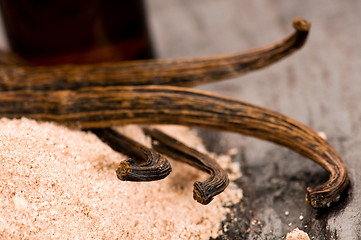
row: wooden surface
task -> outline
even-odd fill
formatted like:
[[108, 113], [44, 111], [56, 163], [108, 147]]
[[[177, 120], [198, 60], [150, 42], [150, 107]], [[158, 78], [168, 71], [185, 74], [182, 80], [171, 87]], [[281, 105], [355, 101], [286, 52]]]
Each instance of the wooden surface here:
[[234, 215], [224, 222], [224, 234], [217, 239], [281, 239], [289, 231], [297, 227], [306, 230], [313, 239], [360, 239], [361, 231], [361, 161], [361, 73], [361, 1], [355, 0], [344, 1], [330, 0], [313, 1], [263, 0], [248, 1], [244, 0], [173, 0], [169, 1], [157, 0], [148, 0], [148, 12], [155, 46], [159, 57], [166, 58], [198, 56], [227, 53], [260, 47], [285, 37], [293, 31], [291, 24], [294, 16], [300, 16], [312, 22], [312, 28], [308, 41], [303, 49], [284, 60], [269, 67], [237, 78], [217, 83], [200, 86], [200, 89], [245, 100], [278, 111], [310, 126], [317, 131], [325, 132], [329, 141], [339, 152], [349, 167], [352, 181], [351, 187], [336, 205], [322, 211], [311, 209], [304, 200], [306, 186], [313, 186], [325, 179], [328, 175], [315, 164], [291, 151], [272, 144], [234, 134], [200, 131], [210, 149], [219, 152], [226, 151], [231, 147], [238, 147], [240, 151], [234, 160], [241, 161], [243, 176], [238, 182], [244, 190], [244, 198], [240, 204], [233, 209]]

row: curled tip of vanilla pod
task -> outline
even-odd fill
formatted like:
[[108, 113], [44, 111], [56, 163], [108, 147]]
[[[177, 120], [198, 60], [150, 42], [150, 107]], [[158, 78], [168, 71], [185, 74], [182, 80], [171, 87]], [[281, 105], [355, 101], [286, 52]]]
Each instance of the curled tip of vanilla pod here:
[[224, 191], [229, 183], [228, 173], [220, 167], [218, 163], [207, 155], [199, 152], [193, 148], [189, 147], [170, 136], [157, 129], [152, 129], [146, 128], [142, 130], [153, 139], [152, 146], [156, 151], [168, 156], [177, 161], [183, 162], [188, 164], [210, 174], [209, 178], [202, 182], [198, 181], [194, 182], [193, 197], [197, 202], [205, 205], [211, 202], [214, 197]]
[[169, 175], [171, 171], [171, 166], [169, 162], [163, 157], [159, 153], [154, 155], [145, 161], [148, 161], [144, 164], [137, 164], [131, 159], [126, 160], [121, 162], [118, 169], [116, 171], [117, 176], [119, 180], [126, 181], [154, 181], [163, 179]]
[[349, 185], [350, 181], [347, 167], [341, 159], [335, 162], [333, 167], [335, 171], [331, 172], [329, 179], [323, 184], [314, 188], [308, 187], [306, 194], [306, 201], [311, 207], [316, 208], [321, 208], [330, 207], [332, 203], [337, 202], [340, 198], [341, 195]]
[[97, 135], [102, 141], [106, 143], [114, 150], [122, 153], [132, 157], [127, 160], [121, 162], [118, 169], [116, 171], [117, 176], [120, 180], [127, 181], [153, 181], [162, 179], [166, 177], [170, 174], [171, 170], [171, 166], [169, 162], [162, 156], [158, 153], [151, 149], [135, 141], [111, 128], [104, 128], [100, 129], [90, 129], [93, 133]]
[[293, 23], [293, 27], [298, 31], [308, 32], [310, 30], [311, 24], [310, 22], [300, 17], [296, 17], [295, 19], [294, 17]]

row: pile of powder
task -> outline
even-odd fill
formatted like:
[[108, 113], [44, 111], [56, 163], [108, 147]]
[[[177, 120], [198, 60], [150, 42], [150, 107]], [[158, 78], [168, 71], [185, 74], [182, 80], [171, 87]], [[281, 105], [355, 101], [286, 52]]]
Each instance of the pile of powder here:
[[[232, 185], [208, 205], [203, 206], [192, 199], [193, 181], [202, 180], [209, 176], [185, 164], [171, 161], [173, 171], [165, 180], [145, 183], [133, 182], [124, 182], [117, 179], [115, 172], [120, 161], [126, 158], [113, 150], [99, 140], [94, 134], [68, 128], [54, 123], [41, 122], [25, 119], [16, 120], [0, 119], [0, 158], [1, 162], [0, 173], [0, 239], [175, 239], [207, 239], [218, 234], [221, 222], [228, 211], [224, 204], [238, 202], [242, 196], [241, 190]], [[204, 152], [204, 148], [194, 132], [184, 127], [169, 127], [162, 130], [175, 133], [177, 138], [189, 145]], [[118, 130], [135, 137], [136, 141], [149, 142], [137, 126], [129, 126]], [[239, 167], [232, 165], [229, 156], [216, 156], [220, 165], [233, 171], [232, 177], [239, 177]]]
[[307, 233], [303, 231], [298, 228], [295, 228], [295, 229], [287, 234], [286, 239], [287, 240], [310, 240], [310, 239]]

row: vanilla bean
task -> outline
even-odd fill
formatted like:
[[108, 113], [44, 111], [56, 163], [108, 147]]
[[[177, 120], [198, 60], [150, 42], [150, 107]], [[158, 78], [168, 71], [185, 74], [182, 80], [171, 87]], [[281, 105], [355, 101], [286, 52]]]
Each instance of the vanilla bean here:
[[259, 49], [241, 53], [202, 58], [159, 60], [143, 60], [85, 65], [41, 66], [37, 67], [31, 66], [23, 66], [5, 65], [0, 70], [0, 91], [15, 90], [50, 90], [73, 89], [95, 86], [156, 85], [191, 86], [241, 75], [250, 71], [262, 68], [271, 64], [289, 55], [303, 46], [307, 38], [310, 25], [310, 23], [300, 18], [295, 18], [293, 24], [296, 31], [290, 36], [280, 41]]
[[201, 153], [194, 149], [187, 146], [166, 134], [156, 129], [144, 129], [144, 132], [152, 137], [152, 147], [157, 151], [178, 161], [184, 162], [210, 174], [210, 178], [202, 182], [198, 181], [194, 182], [193, 198], [198, 202], [202, 204], [207, 204], [212, 201], [213, 197], [221, 193], [228, 186], [229, 182], [228, 176], [225, 170], [220, 167], [217, 162], [206, 155]]
[[119, 179], [127, 181], [153, 181], [162, 179], [169, 175], [171, 171], [171, 166], [167, 160], [158, 153], [151, 149], [146, 147], [143, 145], [110, 128], [105, 128], [103, 129], [89, 129], [94, 133], [103, 141], [109, 145], [113, 150], [120, 152], [132, 158], [121, 162], [119, 167], [116, 172]]
[[33, 119], [55, 121], [68, 125], [76, 125], [83, 128], [103, 128], [131, 123], [152, 124], [176, 124], [209, 128], [213, 129], [237, 132], [273, 142], [287, 147], [316, 162], [329, 172], [330, 177], [327, 182], [315, 188], [307, 188], [307, 202], [314, 207], [324, 207], [337, 198], [347, 186], [349, 182], [348, 170], [345, 164], [334, 149], [312, 129], [292, 119], [273, 111], [242, 101], [186, 88], [166, 86], [141, 86], [127, 87], [106, 87], [79, 89], [75, 91], [69, 90], [40, 92], [36, 91], [15, 91], [3, 92], [0, 96], [0, 111], [3, 116], [12, 118], [25, 116]]

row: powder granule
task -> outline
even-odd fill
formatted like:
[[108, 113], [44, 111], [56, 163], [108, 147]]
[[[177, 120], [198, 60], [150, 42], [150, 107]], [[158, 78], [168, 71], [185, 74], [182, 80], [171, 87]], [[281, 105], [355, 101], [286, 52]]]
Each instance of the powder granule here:
[[[207, 175], [187, 165], [172, 161], [173, 172], [164, 180], [144, 183], [118, 181], [115, 171], [120, 161], [126, 158], [108, 147], [93, 134], [67, 128], [54, 123], [41, 122], [25, 119], [16, 120], [0, 119], [0, 239], [174, 239], [206, 239], [219, 233], [220, 223], [229, 210], [222, 205], [229, 202], [237, 202], [242, 195], [241, 190], [233, 187], [231, 191], [227, 190], [205, 207], [192, 199], [193, 181], [205, 179]], [[177, 133], [177, 137], [186, 135], [186, 143], [203, 151], [206, 151], [195, 133], [187, 128], [179, 128], [169, 127], [167, 131]], [[119, 129], [127, 134], [133, 135], [137, 141], [150, 142], [140, 132], [139, 127], [131, 126]], [[220, 162], [223, 167], [232, 169], [230, 157], [222, 156]], [[233, 176], [239, 176], [239, 172], [234, 172]], [[239, 198], [229, 198], [235, 195]]]
[[286, 239], [287, 240], [310, 240], [310, 239], [307, 233], [303, 231], [298, 228], [295, 228], [295, 229], [287, 234]]

